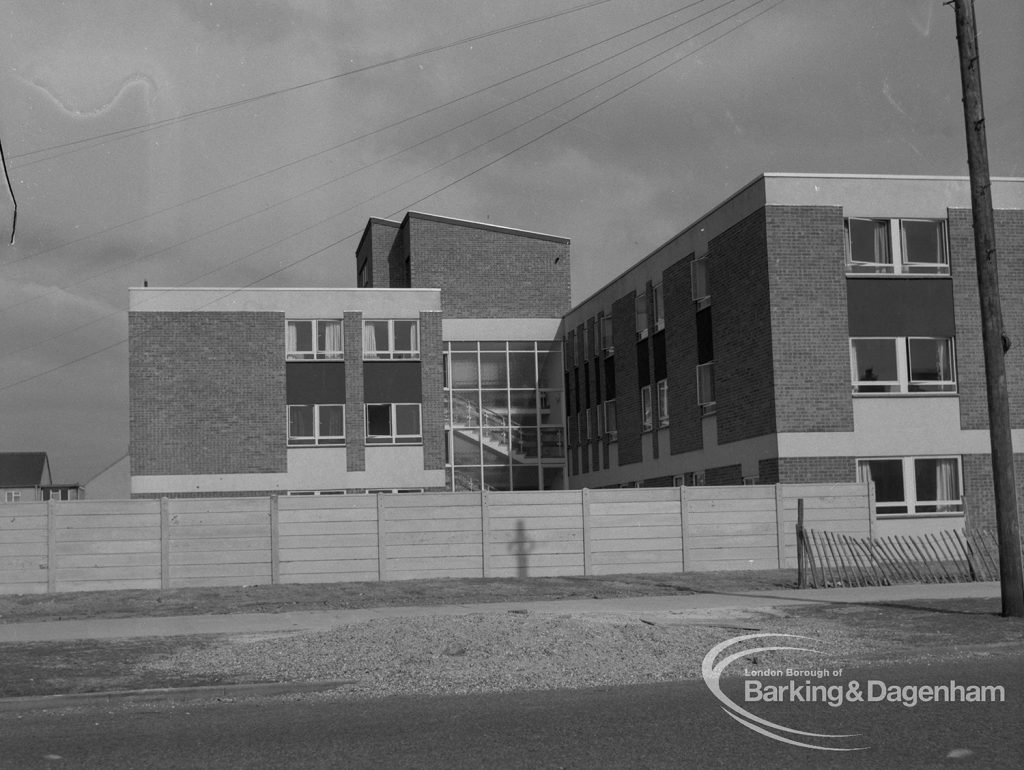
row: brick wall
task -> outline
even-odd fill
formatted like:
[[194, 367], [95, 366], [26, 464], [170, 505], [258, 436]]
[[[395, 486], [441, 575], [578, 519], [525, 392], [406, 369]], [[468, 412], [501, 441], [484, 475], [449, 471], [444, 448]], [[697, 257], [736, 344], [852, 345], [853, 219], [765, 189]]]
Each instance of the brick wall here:
[[279, 312], [133, 312], [129, 316], [130, 451], [132, 475], [174, 475], [284, 472], [286, 468], [287, 426], [285, 356], [285, 317]]
[[715, 380], [718, 441], [723, 444], [775, 432], [775, 403], [772, 349], [772, 332], [765, 223], [765, 211], [760, 209], [710, 241], [707, 261], [711, 296], [712, 328], [715, 358]]
[[776, 392], [776, 429], [781, 432], [853, 431], [853, 414], [850, 378], [848, 320], [846, 296], [844, 229], [842, 209], [836, 207], [795, 206], [769, 206], [765, 208], [774, 364], [774, 380]]
[[856, 458], [849, 456], [842, 457], [786, 457], [777, 459], [778, 477], [776, 483], [848, 483], [857, 481], [856, 466]]
[[774, 484], [779, 483], [779, 458], [768, 458], [759, 460], [758, 467], [758, 484]]
[[642, 416], [636, 353], [635, 308], [635, 291], [615, 301], [612, 307], [612, 322], [613, 344], [615, 348], [616, 410], [618, 437], [618, 465], [623, 466], [643, 461], [641, 440]]
[[406, 221], [412, 258], [413, 287], [441, 288], [442, 311], [445, 318], [560, 317], [570, 308], [569, 242], [494, 230], [483, 227], [438, 220], [411, 214]]
[[[966, 512], [966, 525], [971, 526], [995, 526], [995, 500], [991, 456], [987, 454], [962, 455], [963, 489]], [[1018, 510], [1024, 502], [1024, 454], [1014, 453], [1014, 465]], [[1019, 515], [1018, 522], [1024, 518]]]
[[690, 265], [694, 255], [690, 255], [662, 271], [666, 322], [666, 358], [669, 384], [670, 454], [676, 454], [702, 449], [702, 419], [697, 402], [696, 373], [697, 359], [695, 306], [692, 300]]
[[741, 485], [743, 481], [741, 465], [737, 464], [735, 465], [723, 466], [705, 469], [705, 485], [712, 486]]
[[444, 470], [444, 445], [445, 437], [444, 428], [445, 418], [442, 328], [442, 315], [437, 312], [420, 312], [420, 346], [422, 381], [422, 403], [421, 412], [424, 450], [424, 470]]
[[[969, 210], [949, 209], [948, 224], [951, 272], [953, 280], [958, 390], [960, 395], [961, 428], [966, 429], [988, 429], [986, 383], [972, 216]], [[1024, 428], [1024, 211], [995, 211], [997, 259], [1004, 331], [1013, 345], [1004, 358], [1009, 396], [1012, 428]]]
[[344, 325], [344, 342], [346, 354], [346, 396], [347, 402], [345, 412], [346, 423], [347, 471], [365, 471], [364, 384], [362, 312], [346, 312], [343, 317]]

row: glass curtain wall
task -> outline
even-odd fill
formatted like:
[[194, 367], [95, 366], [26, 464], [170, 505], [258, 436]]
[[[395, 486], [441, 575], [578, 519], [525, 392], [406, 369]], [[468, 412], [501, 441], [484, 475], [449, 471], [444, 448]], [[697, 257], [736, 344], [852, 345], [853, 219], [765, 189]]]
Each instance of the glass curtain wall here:
[[560, 343], [547, 341], [445, 342], [445, 394], [447, 402], [446, 435], [446, 467], [448, 488], [457, 491], [563, 489], [565, 484], [565, 456], [562, 394], [562, 357]]

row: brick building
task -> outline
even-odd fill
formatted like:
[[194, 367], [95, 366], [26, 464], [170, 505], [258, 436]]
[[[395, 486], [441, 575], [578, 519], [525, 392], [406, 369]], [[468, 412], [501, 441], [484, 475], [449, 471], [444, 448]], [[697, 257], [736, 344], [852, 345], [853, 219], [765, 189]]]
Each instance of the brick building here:
[[344, 493], [378, 491], [565, 488], [565, 470], [560, 323], [570, 304], [568, 239], [410, 211], [402, 221], [370, 219], [357, 249], [358, 287], [293, 289], [132, 289], [129, 314], [130, 458], [132, 496], [185, 496]]
[[[767, 174], [761, 176], [567, 313], [564, 327], [569, 480], [571, 488], [641, 485], [875, 481], [879, 515], [890, 532], [963, 522], [965, 508], [974, 523], [990, 523], [993, 515], [984, 372], [968, 180], [961, 178]], [[1024, 456], [1024, 180], [993, 181], [1004, 325], [1013, 345], [1006, 359], [1015, 437]]]

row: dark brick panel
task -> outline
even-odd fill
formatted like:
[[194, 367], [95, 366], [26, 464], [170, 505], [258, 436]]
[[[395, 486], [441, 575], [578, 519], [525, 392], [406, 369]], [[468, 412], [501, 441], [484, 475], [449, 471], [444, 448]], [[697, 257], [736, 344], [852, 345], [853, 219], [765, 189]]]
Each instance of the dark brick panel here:
[[702, 418], [697, 404], [696, 375], [697, 358], [695, 308], [692, 298], [690, 268], [693, 254], [668, 267], [663, 273], [663, 285], [666, 321], [665, 337], [667, 374], [669, 383], [670, 453], [676, 454], [702, 449]]
[[743, 483], [742, 470], [742, 466], [738, 464], [705, 469], [705, 485], [712, 486], [740, 485]]
[[[853, 430], [853, 412], [850, 382], [849, 339], [847, 324], [844, 230], [842, 209], [835, 207], [794, 206], [769, 206], [764, 209], [768, 254], [768, 265], [771, 306], [771, 337], [775, 358], [772, 373], [776, 395], [775, 430], [782, 432], [825, 432]], [[713, 283], [713, 300], [716, 311], [716, 336], [718, 333], [718, 285]], [[764, 384], [753, 385], [759, 401], [763, 399]], [[759, 339], [752, 353], [763, 356], [763, 343]], [[719, 431], [733, 432], [719, 416]], [[757, 431], [764, 432], [766, 426], [763, 419]], [[764, 364], [758, 360], [755, 371], [761, 370]], [[727, 358], [733, 361], [737, 357], [730, 351]], [[747, 331], [754, 337], [757, 331], [756, 327]], [[734, 391], [731, 386], [727, 398], [732, 399]], [[715, 353], [724, 361], [726, 354]]]
[[[966, 429], [988, 429], [986, 385], [972, 218], [970, 210], [952, 209], [948, 211], [950, 258], [953, 281], [958, 389], [960, 394], [961, 428]], [[1000, 210], [995, 212], [997, 257], [1001, 305], [1004, 330], [1013, 345], [1004, 358], [1010, 403], [1012, 428], [1024, 428], [1024, 212]]]
[[762, 208], [711, 240], [708, 251], [708, 273], [711, 290], [712, 335], [715, 365], [715, 380], [718, 441], [722, 444], [775, 432], [774, 385], [772, 354], [772, 331], [768, 273], [768, 258], [765, 228], [765, 213]]
[[130, 455], [132, 475], [172, 475], [285, 472], [287, 465], [287, 430], [284, 314], [266, 312], [134, 312], [129, 314]]
[[347, 404], [345, 412], [346, 421], [347, 471], [365, 471], [364, 387], [363, 345], [362, 314], [358, 312], [345, 312], [344, 317], [344, 342], [346, 354], [346, 384]]
[[641, 430], [642, 424], [642, 411], [640, 399], [636, 353], [635, 308], [635, 291], [615, 301], [612, 306], [613, 328], [613, 342], [615, 349], [616, 410], [618, 435], [618, 462], [620, 466], [641, 462], [642, 458]]
[[570, 255], [567, 243], [410, 216], [406, 221], [412, 259], [413, 286], [442, 289], [442, 311], [445, 318], [560, 317], [570, 308]]
[[444, 469], [445, 439], [444, 427], [445, 419], [442, 326], [442, 315], [437, 312], [421, 312], [420, 317], [420, 334], [422, 385], [423, 396], [422, 407], [422, 425], [424, 449], [424, 470], [440, 470]]

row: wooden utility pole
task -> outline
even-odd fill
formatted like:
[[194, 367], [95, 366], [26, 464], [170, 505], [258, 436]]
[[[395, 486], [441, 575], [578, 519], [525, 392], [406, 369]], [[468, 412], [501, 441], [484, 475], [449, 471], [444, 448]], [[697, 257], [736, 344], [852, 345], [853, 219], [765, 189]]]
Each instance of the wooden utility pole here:
[[1004, 336], [998, 282], [994, 218], [981, 88], [979, 55], [974, 12], [974, 0], [952, 0], [955, 12], [962, 85], [977, 269], [981, 310], [982, 328], [999, 551], [1002, 610], [1004, 616], [1024, 617], [1024, 576], [1022, 565], [1009, 404], [1004, 356], [1008, 348]]

